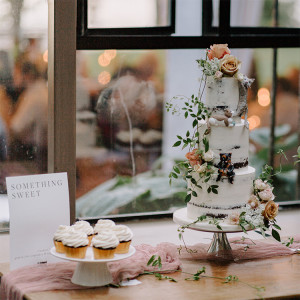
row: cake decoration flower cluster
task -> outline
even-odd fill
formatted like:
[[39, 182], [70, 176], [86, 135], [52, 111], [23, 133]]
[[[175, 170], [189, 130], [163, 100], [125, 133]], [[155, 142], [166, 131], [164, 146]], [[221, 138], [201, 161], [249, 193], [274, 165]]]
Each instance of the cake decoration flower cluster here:
[[240, 225], [244, 232], [246, 232], [246, 226], [250, 226], [251, 229], [260, 229], [260, 233], [264, 236], [266, 236], [266, 231], [270, 230], [273, 237], [278, 241], [280, 241], [280, 233], [276, 230], [281, 230], [280, 226], [277, 223], [276, 218], [278, 214], [278, 209], [279, 205], [274, 202], [275, 196], [273, 193], [272, 179], [270, 178], [275, 175], [272, 173], [274, 169], [266, 164], [263, 169], [262, 173], [259, 178], [253, 181], [253, 193], [250, 197], [245, 207], [242, 211], [238, 217], [237, 213], [232, 213], [229, 217], [229, 223], [237, 225]]
[[225, 76], [233, 77], [234, 76], [239, 80], [243, 80], [243, 75], [238, 72], [241, 66], [241, 63], [235, 56], [231, 55], [231, 51], [228, 47], [228, 44], [214, 44], [206, 51], [208, 60], [204, 59], [197, 60], [198, 64], [202, 68], [203, 72], [206, 76], [213, 76], [219, 79]]

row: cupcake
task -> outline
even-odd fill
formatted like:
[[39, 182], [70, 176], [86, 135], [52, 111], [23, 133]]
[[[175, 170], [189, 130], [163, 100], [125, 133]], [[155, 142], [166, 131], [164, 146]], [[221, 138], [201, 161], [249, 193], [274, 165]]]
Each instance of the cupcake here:
[[109, 259], [114, 257], [115, 250], [119, 243], [119, 241], [116, 235], [111, 231], [106, 230], [108, 231], [103, 231], [93, 237], [92, 242], [93, 251], [95, 260], [96, 259]]
[[74, 258], [79, 258], [81, 259], [85, 257], [85, 256], [89, 241], [87, 235], [87, 234], [82, 231], [76, 231], [73, 227], [72, 230], [69, 232], [67, 236], [63, 238], [62, 242], [65, 247], [65, 253], [67, 257]]
[[65, 248], [62, 242], [63, 238], [66, 237], [71, 230], [71, 226], [63, 225], [59, 225], [59, 226], [57, 230], [54, 234], [54, 236], [53, 238], [56, 251], [56, 252], [61, 253], [65, 253]]
[[113, 227], [113, 231], [116, 235], [119, 240], [119, 245], [117, 246], [116, 253], [119, 254], [123, 254], [128, 253], [131, 242], [133, 235], [132, 231], [125, 225], [115, 225], [117, 226]]
[[92, 226], [91, 226], [89, 222], [85, 221], [77, 221], [76, 223], [71, 226], [76, 230], [74, 231], [81, 231], [87, 234], [89, 241], [89, 246], [91, 243], [91, 241], [94, 235], [94, 231]]
[[107, 219], [99, 219], [94, 228], [94, 231], [95, 235], [103, 231], [112, 230], [113, 227], [115, 227], [115, 222], [111, 220]]

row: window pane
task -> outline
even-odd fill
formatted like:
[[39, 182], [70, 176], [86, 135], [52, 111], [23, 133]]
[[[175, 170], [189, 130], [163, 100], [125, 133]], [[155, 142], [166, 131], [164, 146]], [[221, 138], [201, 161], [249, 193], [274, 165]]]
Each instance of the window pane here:
[[[252, 27], [273, 27], [274, 25], [273, 19], [274, 9], [274, 5], [275, 1], [271, 0], [231, 0], [231, 26]], [[300, 9], [300, 2], [297, 0], [279, 0], [278, 12], [278, 27], [286, 27], [293, 28], [293, 27], [300, 28], [300, 21], [299, 17]]]
[[171, 12], [170, 7], [170, 0], [88, 0], [88, 28], [110, 28], [143, 27], [170, 26], [170, 16]]
[[[7, 176], [12, 176], [43, 173], [47, 172], [47, 117], [48, 103], [47, 80], [47, 27], [48, 9], [47, 2], [43, 0], [6, 1], [0, 0], [0, 126], [0, 194], [6, 194], [6, 184], [5, 180]], [[3, 221], [4, 216], [8, 216], [5, 211], [7, 197], [3, 196], [0, 200], [0, 208], [1, 212], [0, 221], [6, 224], [8, 220]]]

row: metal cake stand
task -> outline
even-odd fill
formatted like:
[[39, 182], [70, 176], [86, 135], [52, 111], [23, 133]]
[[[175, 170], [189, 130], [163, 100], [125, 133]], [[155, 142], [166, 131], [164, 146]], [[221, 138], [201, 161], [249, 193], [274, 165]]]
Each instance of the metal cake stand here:
[[129, 257], [133, 255], [136, 251], [134, 247], [130, 246], [128, 253], [124, 254], [115, 254], [114, 258], [110, 259], [94, 259], [92, 247], [88, 247], [85, 258], [83, 259], [69, 258], [64, 254], [56, 252], [55, 247], [51, 247], [50, 253], [54, 256], [66, 260], [77, 262], [77, 265], [72, 277], [71, 282], [78, 285], [94, 287], [107, 285], [113, 281], [111, 274], [108, 268], [107, 263], [124, 259]]
[[[238, 225], [233, 225], [220, 221], [219, 225], [223, 230], [218, 229], [215, 224], [209, 224], [209, 221], [205, 221], [194, 223], [196, 221], [187, 217], [187, 207], [175, 211], [173, 215], [173, 221], [178, 224], [182, 226], [188, 225], [186, 228], [194, 230], [213, 233], [213, 238], [211, 243], [207, 251], [210, 255], [229, 259], [228, 258], [232, 257], [232, 250], [229, 242], [227, 237], [227, 233], [243, 232], [242, 228]], [[246, 230], [251, 230], [251, 228], [247, 226]]]

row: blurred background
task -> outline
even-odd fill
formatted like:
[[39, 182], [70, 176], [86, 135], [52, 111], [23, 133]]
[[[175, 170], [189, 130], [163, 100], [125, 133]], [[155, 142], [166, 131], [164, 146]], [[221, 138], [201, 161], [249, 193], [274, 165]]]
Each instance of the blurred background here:
[[[185, 205], [186, 184], [182, 179], [174, 180], [172, 186], [169, 185], [168, 172], [172, 161], [183, 159], [185, 152], [172, 148], [178, 134], [184, 134], [191, 126], [190, 120], [166, 114], [165, 102], [177, 95], [190, 96], [198, 92], [201, 75], [195, 60], [205, 56], [205, 50], [129, 50], [108, 49], [99, 51], [77, 51], [76, 124], [76, 166], [77, 172], [76, 217], [89, 218], [110, 215], [170, 211]], [[5, 177], [10, 176], [47, 173], [47, 109], [48, 105], [47, 82], [47, 31], [48, 5], [46, 0], [0, 0], [0, 229], [8, 226]], [[297, 152], [299, 126], [300, 53], [299, 48], [282, 48], [278, 50], [276, 113], [276, 149], [284, 149], [287, 159], [281, 161], [283, 168], [275, 182], [276, 201], [293, 201], [297, 199], [296, 193], [297, 171], [293, 157]], [[248, 94], [250, 133], [250, 164], [255, 167], [259, 175], [263, 165], [268, 162], [271, 114], [272, 49], [232, 49], [232, 53], [243, 62], [242, 73], [255, 80]], [[148, 27], [167, 25], [170, 19], [169, 0], [120, 1], [116, 0], [88, 0], [89, 28]], [[231, 26], [273, 27], [272, 14], [273, 0], [233, 0], [231, 7]], [[201, 35], [201, 0], [176, 1], [176, 35]], [[279, 0], [279, 27], [300, 28], [300, 0]], [[218, 15], [214, 15], [214, 25], [218, 24]], [[279, 169], [279, 155], [274, 166]], [[217, 12], [218, 1], [214, 1], [214, 7]]]

